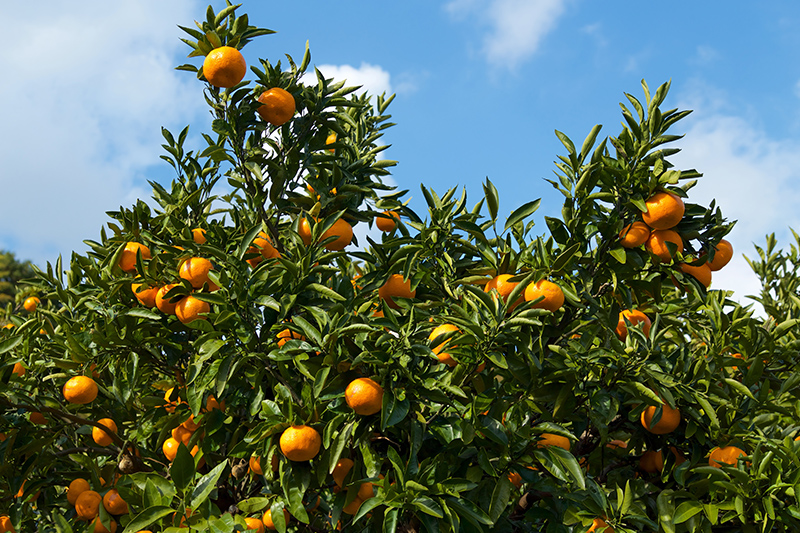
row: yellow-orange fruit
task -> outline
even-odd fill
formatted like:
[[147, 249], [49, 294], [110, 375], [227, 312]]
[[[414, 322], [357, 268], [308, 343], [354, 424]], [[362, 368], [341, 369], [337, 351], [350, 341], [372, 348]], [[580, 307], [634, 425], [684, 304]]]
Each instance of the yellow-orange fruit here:
[[658, 451], [648, 450], [643, 453], [639, 461], [639, 469], [647, 473], [658, 473], [663, 470], [664, 462], [662, 453], [659, 449]]
[[83, 492], [91, 489], [90, 485], [86, 479], [82, 478], [75, 478], [69, 485], [67, 491], [67, 499], [69, 503], [74, 506], [76, 502], [79, 495]]
[[640, 420], [643, 427], [648, 431], [655, 434], [666, 434], [672, 432], [679, 426], [681, 419], [681, 414], [679, 409], [670, 407], [667, 403], [662, 403], [662, 415], [659, 421], [654, 425], [651, 423], [657, 409], [657, 406], [649, 406], [641, 413]]
[[630, 322], [633, 327], [642, 322], [643, 333], [647, 336], [649, 333], [651, 326], [651, 321], [645, 314], [638, 310], [626, 310], [619, 312], [618, 324], [615, 330], [618, 336], [621, 340], [625, 340], [628, 332], [625, 320], [626, 319]]
[[279, 441], [280, 448], [282, 452], [289, 460], [299, 462], [311, 460], [319, 453], [322, 442], [321, 436], [313, 427], [305, 425], [293, 425], [284, 430]]
[[731, 243], [724, 239], [723, 238], [715, 248], [714, 259], [708, 263], [711, 271], [717, 271], [726, 266], [733, 256], [733, 249]]
[[565, 298], [562, 289], [556, 284], [547, 280], [543, 279], [527, 286], [524, 292], [524, 297], [526, 301], [533, 301], [541, 297], [545, 298], [532, 306], [535, 308], [540, 308], [555, 312], [563, 306]]
[[[92, 429], [92, 437], [95, 442], [96, 443], [101, 446], [109, 446], [114, 441], [108, 432], [93, 426]], [[118, 430], [117, 426], [111, 418], [103, 418], [97, 421], [97, 422], [110, 430], [110, 432], [116, 434]]]
[[187, 280], [194, 289], [201, 289], [206, 283], [210, 291], [219, 289], [208, 277], [209, 271], [213, 270], [213, 265], [208, 259], [199, 257], [190, 257], [181, 263], [179, 274], [181, 278]]
[[691, 275], [700, 282], [703, 286], [707, 288], [710, 286], [712, 279], [712, 272], [707, 262], [699, 266], [695, 266], [684, 263], [680, 263], [679, 268], [683, 273]]
[[125, 247], [119, 259], [118, 266], [124, 271], [130, 273], [136, 271], [136, 265], [137, 253], [141, 253], [142, 260], [147, 260], [151, 259], [151, 253], [148, 247], [140, 243], [134, 242], [128, 242]]
[[649, 226], [656, 230], [663, 230], [671, 228], [678, 224], [681, 220], [685, 211], [685, 207], [682, 199], [675, 194], [663, 191], [659, 191], [645, 201], [647, 211], [642, 214], [643, 221]]
[[[452, 368], [457, 366], [457, 362], [452, 358], [450, 354], [442, 351], [449, 342], [449, 340], [431, 348], [433, 352], [441, 362]], [[437, 337], [450, 332], [458, 331], [458, 328], [452, 324], [442, 324], [434, 329], [429, 336], [429, 341], [434, 341]]]
[[191, 230], [192, 234], [193, 241], [197, 244], [205, 244], [207, 241], [206, 234], [206, 230], [201, 228], [195, 228]]
[[237, 49], [227, 46], [221, 46], [208, 53], [203, 64], [203, 74], [207, 81], [212, 85], [219, 88], [230, 88], [240, 83], [246, 74], [246, 63], [241, 53]]
[[249, 471], [256, 475], [263, 475], [263, 470], [261, 464], [261, 457], [254, 455], [252, 455], [249, 460]]
[[348, 385], [345, 392], [345, 399], [347, 404], [359, 415], [373, 415], [381, 410], [384, 391], [380, 384], [369, 378], [357, 378]]
[[184, 324], [188, 324], [196, 320], [207, 320], [206, 314], [210, 312], [210, 304], [191, 295], [188, 295], [179, 301], [175, 307], [175, 314], [180, 321]]
[[96, 383], [93, 379], [86, 376], [74, 376], [67, 381], [63, 387], [63, 394], [66, 401], [75, 404], [87, 404], [93, 401], [98, 396], [98, 387]]
[[255, 530], [259, 533], [264, 533], [265, 529], [265, 525], [260, 519], [256, 518], [247, 517], [243, 520], [245, 520], [247, 530]]
[[375, 219], [376, 225], [381, 231], [386, 232], [390, 232], [394, 230], [397, 226], [397, 222], [399, 221], [399, 215], [395, 211], [391, 211], [387, 210], [382, 213], [387, 217], [381, 216], [376, 216]]
[[678, 233], [669, 229], [665, 230], [656, 230], [651, 233], [646, 242], [646, 247], [653, 255], [657, 257], [660, 262], [668, 262], [672, 261], [673, 257], [666, 242], [672, 242], [677, 248], [676, 253], [682, 253], [684, 247], [682, 239]]
[[[262, 517], [262, 521], [266, 529], [275, 530], [276, 528], [271, 515], [271, 510], [267, 510]], [[285, 523], [289, 524], [288, 523], [291, 517], [288, 511], [284, 507], [283, 512], [285, 520]]]
[[25, 299], [23, 303], [23, 307], [27, 312], [32, 313], [36, 310], [41, 303], [41, 300], [38, 298], [33, 296]]
[[131, 286], [132, 291], [139, 302], [147, 308], [151, 308], [156, 306], [156, 295], [158, 291], [158, 287], [153, 287], [145, 288], [144, 284], [136, 283], [132, 283]]
[[640, 221], [636, 221], [624, 227], [619, 233], [620, 243], [624, 248], [634, 248], [643, 245], [647, 240], [650, 234], [650, 227]]
[[539, 447], [555, 446], [569, 451], [571, 446], [570, 441], [567, 437], [562, 436], [548, 433], [541, 433], [541, 439], [537, 443], [538, 448]]
[[394, 297], [409, 298], [414, 298], [416, 294], [416, 290], [411, 290], [411, 280], [404, 280], [403, 276], [399, 274], [391, 274], [383, 286], [379, 288], [378, 293], [380, 298], [387, 302], [389, 306], [395, 309], [401, 308], [393, 299]]
[[95, 491], [91, 490], [87, 490], [80, 493], [76, 499], [75, 508], [78, 518], [89, 521], [97, 517], [99, 511], [99, 507], [102, 502], [102, 497]]
[[263, 105], [256, 109], [263, 120], [276, 126], [280, 126], [292, 119], [296, 109], [296, 104], [294, 98], [289, 92], [284, 89], [275, 87], [264, 91], [256, 100]]
[[722, 446], [724, 447], [719, 447], [712, 450], [709, 457], [709, 466], [720, 468], [724, 464], [730, 466], [736, 466], [738, 462], [739, 457], [747, 455], [743, 450], [735, 446]]
[[103, 505], [107, 512], [112, 515], [118, 515], [127, 514], [129, 510], [127, 502], [122, 498], [116, 489], [110, 489], [103, 497]]
[[351, 459], [347, 458], [340, 458], [337, 462], [332, 473], [334, 481], [338, 487], [344, 487], [344, 481], [347, 475], [353, 467], [354, 463]]

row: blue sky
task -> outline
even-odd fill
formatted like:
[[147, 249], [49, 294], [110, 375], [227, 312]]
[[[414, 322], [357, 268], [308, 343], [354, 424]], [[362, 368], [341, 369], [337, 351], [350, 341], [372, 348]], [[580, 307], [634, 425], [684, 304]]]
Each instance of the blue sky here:
[[[640, 79], [646, 79], [652, 88], [672, 79], [667, 106], [696, 110], [674, 132], [687, 134], [673, 163], [705, 173], [690, 199], [701, 204], [716, 198], [727, 218], [740, 220], [730, 238], [737, 258], [715, 277], [713, 286], [751, 295], [758, 287], [740, 254], [754, 255], [752, 244], [773, 230], [787, 247], [790, 226], [800, 230], [800, 81], [800, 4], [791, 1], [706, 3], [700, 2], [592, 2], [588, 0], [408, 0], [401, 2], [244, 2], [252, 23], [279, 32], [252, 42], [243, 52], [251, 65], [261, 56], [275, 62], [287, 52], [299, 60], [308, 39], [314, 63], [328, 75], [366, 86], [371, 92], [397, 92], [390, 110], [398, 125], [387, 133], [387, 157], [399, 161], [392, 178], [413, 197], [412, 206], [422, 211], [420, 182], [440, 191], [455, 186], [466, 188], [472, 204], [480, 199], [482, 181], [488, 176], [500, 190], [502, 214], [533, 198], [543, 198], [541, 214], [558, 213], [562, 200], [543, 179], [552, 176], [553, 160], [564, 151], [553, 132], [558, 128], [579, 144], [594, 124], [603, 124], [602, 136], [620, 133], [619, 105], [625, 91], [641, 97]], [[188, 52], [176, 27], [204, 17], [206, 3], [189, 0], [122, 0], [111, 3], [90, 0], [76, 4], [49, 0], [4, 7], [7, 51], [0, 59], [4, 127], [0, 133], [0, 247], [41, 264], [84, 247], [83, 239], [96, 239], [109, 211], [151, 194], [146, 179], [169, 180], [169, 169], [160, 159], [160, 126], [176, 131], [190, 123], [193, 133], [210, 130], [199, 83], [188, 73], [173, 70]]]

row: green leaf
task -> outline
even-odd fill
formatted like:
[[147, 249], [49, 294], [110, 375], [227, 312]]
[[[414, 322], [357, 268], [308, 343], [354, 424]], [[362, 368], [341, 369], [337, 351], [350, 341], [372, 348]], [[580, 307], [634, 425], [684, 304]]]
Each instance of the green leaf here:
[[20, 344], [23, 340], [23, 335], [17, 335], [9, 338], [1, 342], [0, 343], [0, 354], [3, 354], [11, 350]]
[[532, 214], [538, 209], [542, 199], [537, 199], [532, 201], [531, 201], [524, 204], [513, 212], [508, 218], [504, 227], [504, 231], [508, 229]]
[[554, 273], [558, 272], [568, 265], [569, 263], [576, 254], [581, 247], [583, 243], [577, 242], [570, 246], [559, 254], [560, 255], [556, 258], [551, 267], [551, 271]]
[[698, 501], [684, 501], [677, 507], [673, 521], [674, 524], [681, 524], [704, 510], [702, 506]]
[[208, 473], [201, 477], [194, 489], [191, 500], [190, 507], [196, 509], [204, 502], [215, 488], [219, 479], [226, 468], [228, 462], [222, 462]]
[[622, 247], [617, 247], [609, 250], [609, 254], [616, 260], [621, 264], [625, 264], [627, 259], [626, 249]]
[[423, 512], [434, 517], [439, 518], [443, 518], [443, 512], [442, 507], [438, 504], [432, 499], [428, 497], [418, 497], [413, 500], [413, 505]]
[[675, 509], [673, 499], [672, 497], [673, 491], [668, 489], [660, 492], [656, 500], [657, 505], [658, 519], [659, 524], [665, 533], [675, 533], [674, 521]]
[[131, 520], [122, 532], [123, 533], [135, 533], [163, 518], [175, 512], [175, 511], [172, 507], [164, 506], [153, 506], [144, 510]]
[[259, 512], [269, 507], [271, 499], [262, 497], [254, 497], [242, 501], [236, 504], [238, 508], [242, 513], [251, 514]]
[[185, 490], [189, 485], [194, 477], [195, 471], [194, 459], [187, 447], [181, 442], [179, 446], [174, 460], [169, 470], [171, 478], [179, 490]]
[[382, 529], [383, 533], [395, 533], [397, 529], [399, 518], [400, 509], [388, 509], [384, 514], [383, 528]]
[[491, 498], [489, 516], [492, 522], [496, 522], [506, 508], [507, 508], [510, 501], [513, 485], [507, 476], [500, 476], [495, 485]]
[[306, 286], [306, 288], [317, 292], [322, 295], [335, 301], [346, 301], [346, 298], [341, 295], [332, 289], [324, 286], [317, 283], [311, 283]]
[[496, 221], [499, 207], [499, 195], [497, 190], [487, 176], [486, 181], [483, 185], [487, 206], [489, 210], [490, 218], [492, 222]]

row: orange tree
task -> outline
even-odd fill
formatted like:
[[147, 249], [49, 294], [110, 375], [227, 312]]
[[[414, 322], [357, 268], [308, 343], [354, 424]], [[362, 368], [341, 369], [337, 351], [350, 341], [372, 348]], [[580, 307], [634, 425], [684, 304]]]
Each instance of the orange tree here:
[[[153, 182], [154, 200], [114, 212], [89, 253], [47, 266], [28, 287], [40, 304], [20, 306], [0, 333], [0, 495], [0, 526], [5, 531], [311, 531], [794, 531], [800, 517], [796, 434], [798, 413], [796, 258], [768, 251], [756, 266], [765, 281], [766, 322], [707, 285], [733, 253], [723, 238], [731, 227], [717, 207], [687, 203], [697, 171], [673, 168], [670, 128], [689, 111], [662, 110], [668, 83], [641, 99], [626, 94], [621, 134], [598, 141], [599, 125], [579, 147], [558, 131], [567, 154], [558, 157], [553, 185], [565, 198], [560, 217], [545, 217], [546, 235], [531, 235], [538, 200], [527, 201], [502, 221], [497, 191], [487, 179], [481, 200], [473, 207], [454, 188], [441, 194], [422, 186], [428, 213], [417, 214], [380, 180], [395, 162], [378, 159], [390, 98], [369, 99], [317, 72], [315, 85], [303, 81], [311, 56], [283, 65], [263, 60], [247, 74], [238, 50], [264, 33], [229, 6], [186, 31], [192, 57], [206, 57], [202, 68], [185, 64], [181, 69], [196, 72], [214, 118], [201, 150], [186, 148], [187, 130], [164, 134], [165, 159], [177, 172], [169, 187]], [[351, 228], [379, 225], [381, 236], [356, 243]]]

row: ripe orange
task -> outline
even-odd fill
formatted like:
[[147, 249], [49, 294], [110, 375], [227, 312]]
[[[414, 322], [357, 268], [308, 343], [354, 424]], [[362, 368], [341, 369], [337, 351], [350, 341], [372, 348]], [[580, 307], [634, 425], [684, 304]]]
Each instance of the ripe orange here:
[[29, 418], [31, 423], [39, 425], [47, 425], [47, 420], [44, 415], [40, 412], [35, 412], [35, 411], [30, 413], [30, 417]]
[[524, 292], [524, 297], [526, 301], [532, 301], [544, 296], [544, 299], [533, 305], [534, 308], [539, 308], [548, 310], [554, 312], [561, 308], [564, 303], [565, 298], [562, 289], [556, 284], [547, 280], [543, 279], [535, 283], [527, 286]]
[[102, 523], [99, 516], [93, 521], [93, 533], [115, 533], [117, 529], [117, 524], [113, 519], [109, 519], [109, 523], [110, 529], [105, 527]]
[[308, 461], [315, 457], [319, 452], [321, 447], [321, 435], [313, 428], [306, 425], [293, 425], [284, 430], [279, 441], [280, 448], [282, 452], [289, 460], [299, 462]]
[[180, 425], [175, 428], [171, 430], [171, 435], [173, 439], [184, 444], [188, 446], [190, 440], [194, 432], [182, 425]]
[[25, 299], [23, 303], [23, 307], [27, 312], [31, 313], [35, 312], [38, 307], [41, 303], [40, 299], [32, 296]]
[[213, 291], [219, 288], [209, 279], [208, 274], [213, 268], [212, 262], [207, 259], [199, 257], [191, 257], [182, 262], [180, 269], [179, 276], [183, 279], [189, 281], [193, 288], [198, 289], [202, 288], [207, 283], [209, 290]]
[[707, 288], [710, 286], [712, 279], [712, 272], [708, 263], [705, 263], [699, 266], [694, 266], [684, 263], [679, 264], [679, 268], [683, 273], [691, 275], [700, 282], [703, 286]]
[[306, 246], [310, 245], [312, 241], [312, 235], [310, 225], [306, 218], [301, 218], [298, 224], [298, 233]]
[[95, 491], [91, 490], [87, 490], [80, 493], [76, 499], [75, 508], [78, 518], [87, 521], [92, 520], [97, 517], [99, 511], [99, 507], [102, 502], [102, 497]]
[[262, 231], [258, 235], [253, 241], [253, 245], [260, 253], [264, 259], [280, 258], [281, 256], [280, 252], [274, 247], [266, 233]]
[[301, 334], [288, 329], [284, 329], [277, 334], [277, 343], [278, 347], [282, 347], [288, 340], [294, 339], [303, 340], [307, 339]]
[[416, 294], [416, 290], [411, 290], [411, 284], [410, 280], [404, 280], [403, 276], [399, 274], [391, 274], [384, 285], [379, 288], [378, 293], [380, 298], [387, 302], [389, 306], [395, 309], [401, 308], [393, 299], [393, 297], [410, 298], [414, 298]]
[[643, 333], [647, 336], [649, 333], [651, 326], [651, 321], [645, 314], [638, 310], [634, 309], [635, 310], [624, 310], [619, 313], [618, 324], [615, 330], [618, 336], [621, 340], [625, 340], [628, 332], [625, 320], [626, 318], [633, 327], [642, 322]]
[[204, 61], [202, 71], [207, 81], [212, 85], [219, 88], [230, 88], [240, 83], [246, 74], [246, 62], [239, 50], [228, 46], [222, 46], [215, 49], [208, 53]]
[[669, 433], [675, 430], [681, 422], [681, 414], [679, 409], [670, 407], [667, 403], [662, 403], [662, 414], [660, 420], [654, 425], [651, 424], [657, 408], [656, 406], [649, 406], [641, 413], [640, 420], [643, 427], [651, 433], [660, 435]]
[[[266, 529], [275, 530], [276, 528], [272, 519], [271, 514], [271, 510], [267, 510], [262, 517], [262, 521]], [[288, 511], [284, 507], [283, 512], [285, 519], [285, 523], [289, 524], [288, 523], [291, 517]]]
[[738, 462], [739, 457], [747, 455], [743, 450], [735, 446], [725, 446], [714, 448], [711, 452], [709, 458], [709, 465], [718, 468], [722, 466], [721, 462], [731, 466], [736, 466]]
[[[92, 437], [95, 442], [96, 443], [101, 446], [108, 446], [114, 441], [108, 432], [93, 426], [92, 429]], [[103, 418], [97, 421], [97, 422], [110, 430], [110, 433], [116, 434], [118, 430], [117, 426], [111, 418]]]
[[325, 248], [330, 251], [341, 251], [352, 242], [353, 234], [353, 227], [343, 219], [339, 218], [327, 231], [322, 234], [321, 241], [334, 236], [338, 238], [337, 239], [326, 244]]
[[80, 478], [75, 478], [69, 485], [67, 491], [67, 498], [69, 503], [74, 506], [79, 495], [83, 492], [91, 489], [90, 485], [86, 479]]
[[399, 221], [399, 215], [394, 211], [390, 211], [388, 210], [383, 212], [383, 214], [390, 218], [379, 216], [375, 217], [375, 221], [377, 226], [381, 231], [386, 232], [390, 232], [394, 230], [397, 226], [397, 221]]
[[487, 283], [484, 289], [485, 292], [489, 292], [493, 289], [497, 291], [504, 301], [507, 301], [509, 295], [518, 284], [518, 282], [509, 282], [508, 280], [514, 276], [511, 274], [502, 274], [495, 277]]
[[220, 402], [216, 399], [214, 395], [209, 395], [206, 401], [205, 408], [206, 411], [212, 411], [213, 409], [217, 409], [221, 411], [225, 411], [225, 402], [224, 400]]
[[[436, 355], [439, 361], [447, 365], [452, 368], [456, 366], [457, 362], [451, 357], [449, 353], [441, 353], [445, 346], [450, 341], [448, 340], [432, 348], [433, 353]], [[434, 329], [429, 336], [429, 341], [432, 341], [441, 335], [459, 330], [454, 324], [442, 324]]]
[[[337, 135], [335, 132], [331, 132], [326, 138], [326, 145], [334, 144], [337, 140]], [[335, 152], [335, 148], [331, 148], [327, 150], [332, 153]]]
[[259, 475], [263, 475], [263, 470], [261, 464], [261, 458], [255, 455], [252, 455], [249, 460], [249, 471], [254, 474]]
[[175, 387], [170, 387], [165, 393], [164, 398], [167, 403], [165, 405], [166, 411], [173, 414], [176, 408], [175, 406], [181, 403], [183, 403], [178, 394], [174, 394], [176, 399], [172, 399]]
[[509, 481], [518, 489], [522, 487], [523, 482], [522, 478], [520, 474], [516, 472], [509, 472], [508, 476]]
[[12, 369], [12, 373], [20, 377], [24, 376], [26, 372], [26, 370], [24, 366], [20, 363], [15, 363]]
[[74, 376], [67, 381], [63, 387], [62, 392], [67, 402], [75, 404], [87, 404], [93, 401], [98, 396], [98, 387], [96, 383], [93, 379], [86, 376]]
[[570, 441], [567, 437], [562, 436], [548, 433], [542, 433], [541, 438], [537, 443], [537, 447], [556, 446], [569, 451], [571, 446]]
[[337, 462], [332, 473], [332, 476], [336, 485], [340, 488], [344, 486], [344, 481], [347, 475], [353, 467], [354, 463], [351, 459], [347, 458], [340, 458]]
[[639, 461], [639, 469], [647, 473], [660, 473], [663, 469], [664, 464], [663, 455], [661, 451], [648, 450], [643, 453]]
[[191, 295], [189, 295], [179, 301], [175, 308], [175, 313], [179, 320], [184, 324], [188, 324], [196, 320], [207, 320], [207, 316], [201, 316], [210, 312], [210, 304]]
[[358, 378], [350, 382], [346, 389], [345, 394], [346, 403], [359, 415], [373, 415], [381, 410], [384, 391], [381, 385], [369, 378]]
[[166, 439], [162, 445], [162, 451], [167, 459], [171, 462], [175, 459], [180, 442], [171, 437]]
[[206, 230], [201, 228], [195, 228], [191, 230], [192, 234], [193, 241], [197, 244], [204, 244], [207, 242], [206, 235]]
[[141, 254], [142, 260], [147, 260], [151, 259], [151, 253], [148, 247], [142, 244], [135, 242], [128, 242], [125, 247], [119, 259], [118, 266], [124, 271], [130, 273], [136, 271], [136, 266], [137, 252]]
[[132, 291], [139, 302], [147, 308], [151, 308], [156, 306], [156, 295], [159, 289], [155, 287], [144, 288], [144, 284], [136, 283], [132, 283], [131, 286]]
[[355, 515], [358, 511], [363, 502], [362, 498], [356, 497], [351, 503], [343, 507], [342, 512], [349, 515]]
[[726, 266], [733, 256], [733, 251], [731, 243], [724, 239], [723, 238], [715, 248], [714, 259], [708, 263], [711, 271], [717, 271]]
[[180, 426], [183, 427], [190, 432], [193, 432], [199, 429], [200, 425], [194, 421], [194, 415], [190, 414], [188, 418], [182, 422]]
[[0, 517], [0, 533], [16, 533], [10, 518], [6, 515]]
[[275, 87], [268, 90], [260, 94], [257, 100], [262, 105], [256, 110], [263, 120], [276, 126], [280, 126], [291, 120], [295, 112], [296, 104], [292, 95], [287, 91], [281, 88]]
[[247, 530], [255, 530], [259, 533], [264, 533], [265, 529], [265, 526], [263, 522], [257, 518], [246, 517], [245, 520]]
[[646, 242], [650, 234], [650, 227], [640, 221], [636, 221], [624, 227], [619, 234], [621, 245], [626, 248], [634, 248], [640, 246]]
[[155, 302], [158, 309], [165, 314], [175, 314], [177, 303], [171, 303], [169, 299], [165, 299], [165, 295], [173, 288], [177, 286], [177, 284], [168, 284], [159, 288], [156, 294]]
[[677, 253], [683, 252], [683, 243], [682, 239], [678, 233], [669, 229], [664, 230], [656, 230], [651, 233], [646, 243], [647, 250], [658, 258], [662, 262], [668, 262], [672, 261], [673, 257], [666, 243], [670, 242], [676, 245]]
[[607, 523], [604, 519], [600, 518], [595, 518], [590, 528], [586, 533], [591, 533], [597, 531], [597, 533], [615, 533], [615, 529], [610, 526]]
[[663, 191], [659, 191], [645, 201], [647, 211], [642, 214], [642, 218], [647, 225], [656, 230], [665, 230], [676, 226], [681, 220], [685, 211], [685, 207], [682, 199], [675, 194]]
[[121, 497], [116, 489], [110, 489], [103, 497], [103, 505], [107, 512], [112, 515], [118, 515], [127, 514], [129, 510], [127, 502]]

